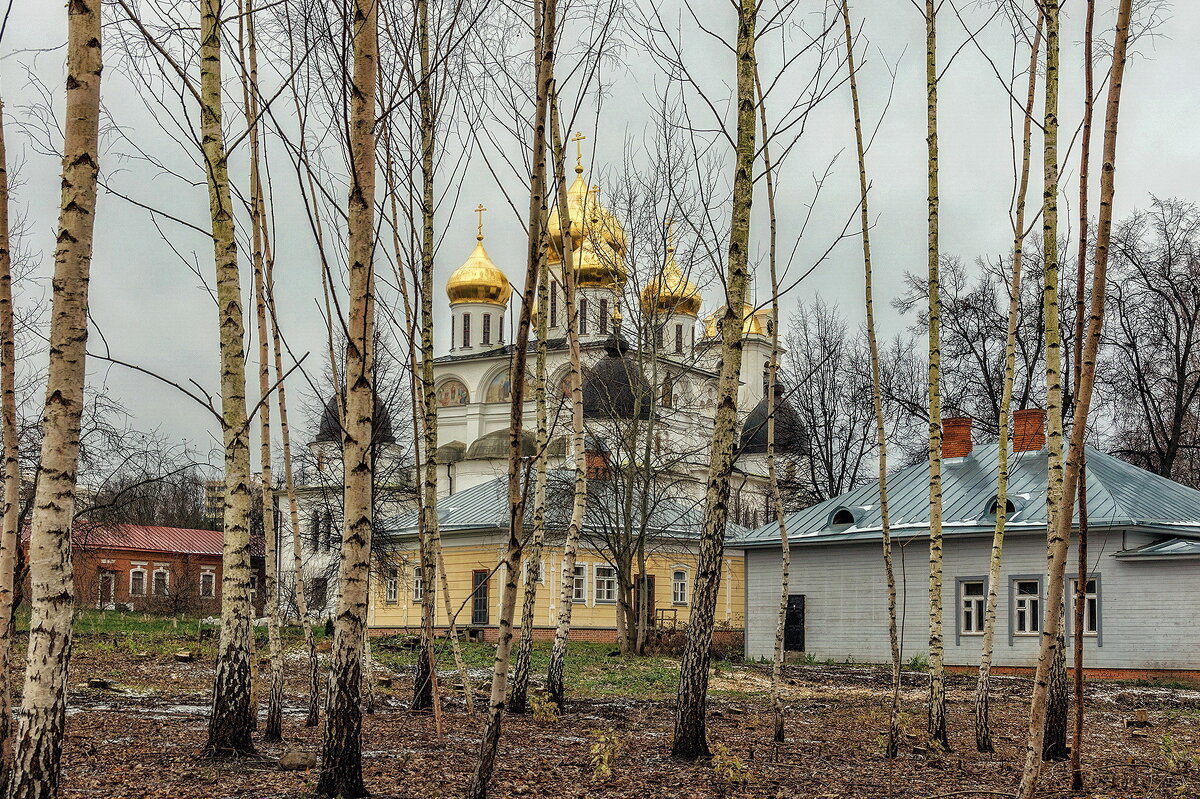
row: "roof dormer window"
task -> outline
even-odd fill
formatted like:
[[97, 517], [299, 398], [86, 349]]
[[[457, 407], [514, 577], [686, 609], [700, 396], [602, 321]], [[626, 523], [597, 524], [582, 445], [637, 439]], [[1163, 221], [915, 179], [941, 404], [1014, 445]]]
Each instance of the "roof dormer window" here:
[[847, 530], [855, 524], [856, 520], [853, 513], [849, 508], [843, 507], [839, 507], [831, 515], [828, 525], [829, 529], [835, 532], [839, 532]]
[[[988, 503], [985, 518], [991, 520], [995, 520], [999, 506], [999, 496], [993, 496]], [[1005, 518], [1009, 518], [1017, 512], [1017, 508], [1011, 499], [1006, 498], [1005, 503]]]

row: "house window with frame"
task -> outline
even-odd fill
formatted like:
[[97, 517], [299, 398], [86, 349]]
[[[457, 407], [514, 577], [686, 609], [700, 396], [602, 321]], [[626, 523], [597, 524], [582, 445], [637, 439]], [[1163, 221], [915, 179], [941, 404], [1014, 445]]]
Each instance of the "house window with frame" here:
[[416, 565], [413, 569], [412, 592], [412, 603], [417, 604], [421, 602], [423, 598], [423, 568]]
[[482, 345], [490, 345], [491, 341], [491, 314], [484, 314], [482, 318]]
[[462, 347], [467, 348], [471, 346], [471, 337], [470, 314], [464, 314], [462, 320]]
[[160, 566], [153, 571], [152, 590], [154, 596], [167, 596], [169, 593], [169, 571], [164, 567]]
[[986, 602], [986, 593], [985, 582], [981, 580], [964, 580], [959, 583], [960, 599], [959, 611], [960, 615], [959, 632], [963, 635], [977, 635], [983, 633]]
[[594, 598], [596, 603], [615, 603], [617, 598], [617, 579], [614, 567], [598, 565], [595, 568], [595, 583]]
[[672, 600], [674, 605], [686, 605], [688, 588], [686, 571], [681, 569], [673, 570], [672, 581]]
[[572, 598], [574, 603], [586, 603], [587, 597], [587, 566], [583, 564], [578, 564], [574, 566], [573, 577], [573, 593]]
[[390, 569], [386, 572], [385, 583], [385, 602], [388, 604], [396, 604], [398, 600], [399, 586], [399, 576], [396, 569]]
[[130, 574], [130, 586], [129, 593], [131, 597], [138, 597], [145, 596], [146, 590], [146, 573], [145, 569], [139, 567], [131, 569]]
[[608, 333], [609, 327], [609, 313], [608, 306], [609, 304], [607, 299], [599, 299], [599, 331], [602, 335]]
[[1013, 583], [1014, 600], [1013, 605], [1013, 634], [1018, 635], [1036, 635], [1040, 632], [1041, 614], [1041, 584], [1039, 579], [1015, 579]]
[[211, 598], [215, 597], [215, 572], [211, 570], [203, 570], [200, 575], [200, 596], [203, 598]]
[[[1088, 578], [1085, 585], [1084, 604], [1083, 608], [1084, 614], [1083, 635], [1088, 636], [1097, 636], [1099, 629], [1099, 588], [1097, 578]], [[1077, 599], [1078, 583], [1078, 577], [1070, 581], [1070, 593], [1072, 612], [1069, 619], [1073, 625], [1075, 618], [1075, 603]]]
[[579, 335], [587, 335], [588, 329], [588, 301], [586, 297], [581, 297], [578, 302], [578, 310], [577, 308]]

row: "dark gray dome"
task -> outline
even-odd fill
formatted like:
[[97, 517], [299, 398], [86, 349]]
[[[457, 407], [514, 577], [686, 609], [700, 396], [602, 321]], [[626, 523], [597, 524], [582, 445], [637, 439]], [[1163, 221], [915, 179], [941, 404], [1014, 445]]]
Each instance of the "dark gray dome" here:
[[[330, 442], [340, 444], [342, 440], [340, 417], [336, 394], [328, 400], [322, 413], [314, 443]], [[375, 444], [394, 444], [395, 440], [390, 415], [376, 396], [374, 415], [374, 426], [373, 435]]]
[[434, 459], [437, 464], [451, 464], [463, 460], [468, 446], [463, 442], [455, 440], [437, 447], [434, 453]]
[[[775, 388], [775, 450], [780, 453], [798, 453], [804, 450], [804, 439], [799, 415], [785, 398], [783, 385], [776, 383]], [[746, 418], [740, 439], [740, 450], [742, 454], [757, 454], [766, 453], [768, 442], [768, 399], [765, 395]]]
[[[509, 457], [510, 451], [510, 427], [491, 432], [474, 441], [466, 451], [466, 459], [479, 459], [484, 460], [505, 459]], [[536, 454], [537, 447], [535, 434], [527, 430], [521, 430], [521, 456], [528, 457]]]
[[[550, 458], [566, 458], [570, 450], [572, 435], [566, 434], [551, 439], [547, 444], [546, 455]], [[598, 439], [590, 434], [585, 434], [585, 451], [605, 453], [609, 452], [609, 448], [602, 439]]]
[[606, 354], [586, 373], [582, 388], [584, 416], [588, 418], [628, 418], [635, 417], [645, 419], [650, 417], [653, 404], [653, 391], [636, 361], [627, 356], [628, 344], [620, 338], [610, 338], [606, 345]]

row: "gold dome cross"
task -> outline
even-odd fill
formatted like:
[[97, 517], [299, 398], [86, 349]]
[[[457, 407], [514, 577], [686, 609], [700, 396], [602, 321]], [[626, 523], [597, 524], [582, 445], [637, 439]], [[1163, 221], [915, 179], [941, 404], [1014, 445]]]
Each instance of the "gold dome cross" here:
[[477, 241], [483, 241], [483, 213], [487, 210], [481, 202], [475, 210], [478, 216], [477, 229]]

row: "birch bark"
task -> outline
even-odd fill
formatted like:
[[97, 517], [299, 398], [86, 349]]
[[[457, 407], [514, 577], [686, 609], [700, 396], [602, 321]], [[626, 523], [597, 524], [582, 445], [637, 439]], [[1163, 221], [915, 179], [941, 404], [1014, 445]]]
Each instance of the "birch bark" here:
[[730, 230], [725, 283], [725, 308], [718, 327], [722, 342], [708, 481], [705, 496], [705, 512], [693, 592], [694, 601], [682, 658], [672, 749], [673, 756], [686, 760], [709, 756], [706, 732], [706, 706], [711, 642], [720, 581], [737, 423], [737, 401], [743, 344], [744, 306], [748, 283], [748, 254], [756, 151], [755, 82], [755, 44], [758, 5], [752, 0], [739, 0], [735, 52], [736, 74], [736, 140]]
[[74, 588], [71, 554], [71, 527], [73, 518], [85, 376], [89, 282], [96, 208], [101, 75], [101, 3], [97, 0], [76, 0], [68, 6], [66, 107], [64, 131], [60, 213], [55, 257], [46, 400], [42, 420], [42, 442], [29, 545], [31, 615], [23, 697], [14, 749], [13, 769], [7, 795], [13, 799], [52, 799], [57, 796], [65, 725], [68, 666], [71, 652]]
[[19, 540], [17, 535], [20, 512], [20, 471], [16, 400], [15, 347], [15, 328], [12, 286], [9, 220], [9, 192], [2, 101], [0, 99], [0, 435], [3, 445], [3, 471], [2, 510], [0, 517], [0, 717], [5, 723], [0, 724], [0, 795], [5, 797], [12, 766], [12, 728], [8, 721], [12, 716], [12, 679], [10, 671], [16, 556]]
[[202, 0], [200, 7], [201, 139], [207, 178], [216, 271], [219, 318], [223, 441], [225, 453], [224, 545], [222, 563], [222, 623], [205, 754], [210, 757], [228, 757], [254, 752], [251, 736], [254, 725], [250, 644], [251, 631], [249, 534], [250, 498], [250, 467], [245, 372], [244, 328], [237, 247], [222, 118], [222, 25], [219, 0]]
[[375, 398], [372, 357], [373, 313], [373, 278], [375, 171], [375, 102], [378, 78], [377, 3], [372, 0], [356, 0], [352, 20], [353, 69], [349, 88], [349, 127], [347, 140], [351, 173], [347, 220], [349, 277], [348, 332], [345, 360], [345, 408], [342, 445], [344, 470], [343, 509], [344, 514], [332, 662], [320, 774], [315, 795], [350, 799], [367, 795], [362, 774], [362, 683], [369, 588], [373, 511], [373, 429]]

